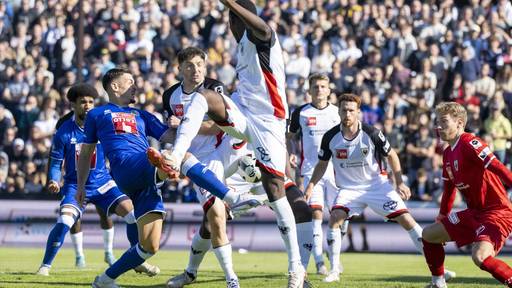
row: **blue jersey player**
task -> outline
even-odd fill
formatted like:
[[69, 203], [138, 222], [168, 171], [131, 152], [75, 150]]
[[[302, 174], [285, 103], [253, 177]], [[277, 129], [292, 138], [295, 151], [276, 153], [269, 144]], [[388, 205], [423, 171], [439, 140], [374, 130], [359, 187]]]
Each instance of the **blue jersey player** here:
[[[76, 84], [68, 91], [67, 96], [75, 112], [61, 122], [54, 136], [51, 152], [49, 173], [50, 181], [48, 187], [50, 191], [59, 192], [62, 197], [60, 205], [60, 215], [56, 224], [49, 234], [45, 253], [42, 264], [36, 274], [48, 276], [52, 261], [63, 243], [66, 234], [77, 220], [83, 211], [83, 207], [76, 201], [75, 196], [77, 189], [77, 176], [76, 165], [85, 137], [83, 126], [86, 114], [94, 107], [94, 99], [99, 96], [95, 88], [86, 84]], [[127, 223], [131, 224], [133, 236], [128, 237], [137, 239], [137, 232], [131, 200], [118, 189], [116, 184], [112, 179], [105, 165], [105, 159], [101, 145], [99, 144], [93, 152], [93, 156], [86, 168], [91, 171], [89, 176], [86, 180], [85, 187], [86, 203], [93, 203], [107, 215], [112, 212], [124, 218]], [[64, 185], [60, 188], [61, 168], [63, 161], [65, 165]]]
[[[76, 196], [80, 204], [85, 197], [86, 181], [89, 171], [90, 160], [94, 153], [98, 141], [102, 144], [104, 152], [110, 163], [111, 173], [118, 186], [132, 199], [139, 232], [139, 243], [129, 249], [111, 266], [103, 273], [95, 278], [92, 287], [118, 287], [114, 280], [127, 271], [139, 265], [158, 251], [160, 240], [163, 220], [164, 208], [159, 186], [166, 178], [174, 176], [162, 160], [162, 155], [151, 150], [147, 138], [148, 136], [167, 142], [172, 142], [175, 130], [166, 126], [151, 113], [138, 109], [127, 107], [133, 102], [136, 90], [133, 77], [128, 70], [117, 68], [109, 70], [103, 77], [102, 84], [109, 96], [109, 103], [91, 110], [87, 115], [85, 126], [86, 137], [81, 149], [78, 165], [78, 190]], [[182, 171], [197, 184], [221, 199], [225, 198], [226, 194], [236, 194], [216, 178], [214, 173], [196, 160], [192, 163], [189, 168]], [[159, 157], [157, 163], [154, 157]]]

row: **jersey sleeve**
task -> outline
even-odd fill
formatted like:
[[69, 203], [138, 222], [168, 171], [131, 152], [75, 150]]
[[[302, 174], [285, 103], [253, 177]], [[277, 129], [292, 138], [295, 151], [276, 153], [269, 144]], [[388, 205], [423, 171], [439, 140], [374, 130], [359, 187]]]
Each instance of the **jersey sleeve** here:
[[84, 143], [89, 144], [96, 144], [98, 141], [97, 135], [97, 131], [96, 118], [94, 113], [93, 112], [94, 108], [93, 110], [88, 112], [86, 118], [84, 126], [84, 130], [85, 136]]
[[481, 139], [477, 137], [473, 137], [468, 139], [461, 139], [462, 144], [464, 151], [464, 155], [470, 159], [474, 164], [487, 168], [496, 158], [496, 157], [492, 152], [488, 146], [488, 144]]
[[162, 96], [162, 102], [164, 110], [167, 114], [166, 117], [169, 117], [173, 115], [174, 114], [170, 105], [170, 102], [173, 92], [180, 87], [181, 83], [181, 82], [172, 86], [166, 90], [164, 92]]
[[363, 129], [370, 137], [372, 141], [375, 146], [375, 150], [380, 154], [386, 157], [388, 156], [390, 151], [391, 151], [391, 146], [389, 142], [383, 133], [383, 132], [369, 125], [363, 125]]
[[289, 128], [289, 132], [294, 133], [295, 133], [299, 132], [300, 128], [300, 111], [301, 111], [303, 106], [300, 107], [294, 110], [291, 116], [291, 118]]
[[138, 110], [140, 113], [141, 117], [145, 123], [146, 129], [146, 133], [147, 135], [159, 140], [164, 133], [168, 130], [168, 127], [161, 122], [156, 116], [146, 111], [142, 110]]
[[321, 145], [319, 150], [318, 155], [319, 160], [326, 161], [330, 160], [332, 156], [332, 152], [330, 148], [330, 143], [332, 139], [337, 133], [339, 130], [339, 126], [336, 126], [326, 132], [322, 138]]
[[229, 96], [227, 92], [227, 90], [224, 84], [221, 82], [217, 80], [210, 78], [205, 78], [204, 87], [204, 88], [212, 90], [222, 95]]
[[62, 130], [58, 129], [52, 140], [52, 144], [50, 154], [50, 158], [52, 158], [58, 160], [64, 160], [65, 155], [64, 154], [65, 145], [66, 141], [63, 138], [64, 135], [59, 132]]
[[252, 31], [248, 29], [247, 32], [247, 38], [258, 47], [265, 47], [269, 48], [273, 46], [275, 43], [277, 39], [276, 33], [272, 30], [271, 37], [272, 38], [268, 41], [264, 41], [259, 39], [253, 35]]

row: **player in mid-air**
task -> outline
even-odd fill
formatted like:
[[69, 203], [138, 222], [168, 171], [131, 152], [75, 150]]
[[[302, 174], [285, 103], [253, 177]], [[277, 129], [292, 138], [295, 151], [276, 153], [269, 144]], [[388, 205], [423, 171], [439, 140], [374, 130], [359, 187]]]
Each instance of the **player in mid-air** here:
[[[443, 244], [454, 240], [458, 247], [472, 244], [472, 260], [481, 269], [488, 272], [501, 283], [512, 288], [512, 270], [510, 266], [496, 257], [512, 230], [512, 207], [506, 191], [502, 183], [512, 187], [512, 173], [498, 160], [484, 141], [472, 134], [464, 132], [467, 120], [467, 112], [462, 105], [452, 102], [443, 102], [436, 107], [436, 119], [439, 133], [442, 140], [446, 141], [450, 145], [444, 150], [443, 159], [443, 170], [444, 190], [439, 213], [435, 223], [423, 229], [424, 256], [432, 274], [432, 282], [426, 287], [439, 288], [447, 287], [443, 275], [443, 270], [445, 254]], [[451, 211], [457, 188], [463, 196], [467, 205], [467, 209], [456, 212]]]
[[224, 131], [235, 138], [248, 141], [254, 148], [259, 167], [262, 172], [262, 182], [269, 199], [269, 205], [276, 214], [278, 225], [288, 254], [289, 266], [288, 287], [302, 287], [305, 273], [300, 260], [300, 255], [297, 239], [297, 233], [292, 210], [285, 196], [284, 177], [286, 162], [286, 120], [288, 116], [288, 110], [284, 88], [285, 83], [284, 64], [281, 48], [276, 34], [267, 23], [257, 15], [256, 6], [250, 0], [220, 0], [229, 11], [230, 28], [238, 44], [237, 53], [237, 70], [239, 81], [237, 90], [232, 96], [233, 100], [211, 90], [202, 90], [195, 94], [185, 114], [185, 120], [179, 126], [173, 152], [167, 158], [167, 165], [178, 171], [192, 140], [196, 136], [200, 128], [205, 113]]
[[[318, 153], [323, 135], [335, 125], [340, 124], [340, 118], [338, 114], [338, 108], [328, 102], [331, 91], [329, 86], [330, 84], [329, 76], [322, 74], [313, 74], [308, 78], [309, 88], [308, 92], [312, 98], [312, 102], [303, 105], [293, 111], [291, 118], [289, 129], [289, 137], [294, 137], [298, 134], [300, 136], [301, 150], [300, 172], [302, 177], [304, 177], [304, 188], [308, 184], [315, 166], [318, 161]], [[313, 226], [313, 249], [312, 253], [315, 261], [318, 274], [327, 275], [327, 269], [324, 263], [322, 254], [323, 246], [323, 234], [322, 227], [324, 203], [331, 204], [337, 194], [337, 189], [334, 179], [334, 171], [330, 163], [327, 171], [315, 187], [310, 199], [309, 204], [312, 210]]]
[[[310, 198], [316, 185], [321, 179], [329, 165], [329, 161], [332, 161], [335, 173], [335, 180], [339, 190], [332, 208], [327, 239], [330, 261], [332, 265], [331, 270], [323, 282], [330, 282], [339, 281], [340, 268], [339, 263], [341, 240], [340, 225], [350, 216], [359, 214], [368, 206], [374, 211], [386, 219], [398, 222], [408, 233], [418, 251], [422, 251], [421, 234], [422, 230], [408, 211], [403, 200], [407, 200], [410, 196], [410, 189], [403, 183], [399, 159], [397, 154], [392, 148], [382, 132], [373, 127], [359, 122], [361, 99], [353, 94], [344, 94], [338, 98], [339, 113], [342, 124], [335, 126], [324, 134], [318, 156], [319, 160], [315, 168], [305, 192], [306, 198]], [[386, 169], [384, 160], [388, 161], [397, 185], [395, 190], [385, 173]]]
[[[175, 130], [166, 126], [152, 114], [146, 111], [129, 107], [134, 102], [136, 89], [134, 85], [134, 78], [128, 70], [120, 68], [113, 68], [102, 77], [102, 84], [109, 97], [109, 103], [93, 109], [87, 113], [85, 124], [85, 140], [81, 147], [77, 170], [78, 186], [76, 196], [79, 203], [83, 203], [85, 196], [85, 183], [89, 173], [88, 166], [98, 141], [101, 143], [105, 154], [110, 163], [111, 174], [115, 182], [126, 195], [130, 197], [134, 205], [134, 213], [137, 220], [138, 236], [138, 243], [129, 248], [118, 260], [103, 273], [95, 278], [92, 287], [117, 287], [114, 280], [127, 271], [139, 266], [158, 251], [159, 247], [163, 220], [165, 212], [159, 187], [166, 178], [177, 177], [176, 173], [168, 169], [168, 165], [164, 165], [162, 155], [154, 153], [156, 149], [150, 149], [147, 137], [152, 137], [163, 142], [171, 142], [174, 138]], [[193, 155], [188, 155], [189, 164], [183, 172], [195, 183], [221, 198], [231, 200], [226, 194], [232, 195], [236, 194], [216, 178], [214, 173], [197, 161]], [[154, 270], [153, 276], [160, 270], [148, 266], [148, 270]]]
[[[74, 111], [61, 119], [57, 125], [57, 130], [54, 136], [50, 156], [48, 189], [54, 193], [60, 192], [63, 198], [60, 204], [60, 215], [56, 224], [49, 234], [44, 257], [37, 274], [48, 276], [52, 262], [63, 243], [65, 236], [72, 226], [73, 228], [83, 211], [81, 206], [75, 199], [75, 194], [77, 190], [77, 181], [76, 164], [85, 136], [83, 129], [84, 122], [86, 115], [94, 106], [94, 101], [98, 96], [96, 89], [89, 84], [76, 84], [67, 91], [67, 97]], [[133, 206], [129, 198], [120, 191], [110, 176], [105, 164], [105, 158], [100, 143], [87, 167], [91, 171], [85, 185], [87, 201], [96, 205], [101, 211], [105, 218], [112, 212], [124, 218], [127, 223], [135, 227], [135, 218], [133, 212]], [[63, 161], [65, 165], [64, 185], [60, 188], [61, 170]], [[81, 264], [81, 259], [77, 259], [77, 264]]]

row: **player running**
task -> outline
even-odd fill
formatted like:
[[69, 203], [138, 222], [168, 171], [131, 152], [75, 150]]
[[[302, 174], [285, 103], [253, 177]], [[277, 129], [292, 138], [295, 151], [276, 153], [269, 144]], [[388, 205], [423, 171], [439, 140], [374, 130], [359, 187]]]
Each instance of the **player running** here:
[[297, 242], [297, 233], [292, 210], [285, 197], [284, 176], [286, 161], [286, 142], [285, 135], [288, 110], [284, 89], [285, 82], [284, 67], [281, 48], [276, 34], [257, 14], [255, 4], [248, 0], [220, 0], [230, 11], [230, 28], [238, 44], [237, 55], [237, 69], [239, 84], [231, 99], [210, 90], [202, 90], [193, 97], [185, 115], [185, 120], [179, 126], [173, 152], [167, 162], [177, 171], [193, 138], [198, 134], [205, 112], [225, 132], [236, 138], [248, 141], [254, 148], [259, 166], [262, 172], [262, 181], [270, 201], [270, 205], [276, 214], [279, 228], [288, 253], [289, 267], [289, 276], [288, 287], [302, 287], [305, 273], [300, 261], [300, 254]]
[[[440, 103], [436, 108], [436, 119], [441, 139], [448, 142], [449, 146], [444, 150], [443, 161], [443, 170], [444, 190], [439, 213], [435, 223], [425, 228], [423, 232], [424, 253], [427, 263], [432, 274], [432, 282], [426, 287], [435, 287], [440, 288], [447, 287], [443, 275], [443, 269], [445, 254], [442, 244], [451, 241], [455, 241], [458, 248], [472, 243], [472, 260], [481, 269], [488, 272], [500, 282], [512, 288], [512, 270], [510, 266], [495, 257], [501, 249], [512, 230], [512, 208], [502, 181], [508, 186], [512, 186], [512, 174], [493, 154], [487, 144], [473, 134], [465, 133], [464, 129], [467, 121], [467, 112], [462, 105], [452, 102]], [[463, 195], [467, 205], [467, 209], [456, 212], [451, 212], [456, 189]]]
[[[338, 108], [328, 102], [331, 91], [329, 87], [330, 81], [328, 76], [323, 74], [313, 74], [308, 78], [309, 86], [309, 93], [312, 98], [312, 102], [304, 105], [294, 110], [292, 114], [289, 129], [290, 135], [287, 137], [293, 137], [298, 134], [300, 138], [301, 144], [300, 172], [302, 177], [304, 177], [304, 187], [307, 187], [315, 166], [318, 161], [318, 153], [323, 135], [335, 125], [340, 124], [340, 118], [338, 114]], [[330, 161], [327, 171], [322, 178], [316, 185], [308, 203], [312, 209], [313, 227], [313, 256], [315, 261], [318, 274], [327, 275], [328, 272], [323, 260], [323, 233], [322, 226], [324, 203], [331, 204], [337, 194], [337, 189], [334, 179], [334, 171]], [[294, 157], [291, 161], [296, 162]]]
[[[77, 84], [70, 88], [66, 96], [70, 102], [74, 112], [69, 114], [58, 122], [50, 155], [49, 181], [48, 188], [53, 193], [60, 193], [63, 198], [60, 205], [60, 215], [56, 224], [49, 234], [44, 257], [37, 274], [48, 276], [53, 261], [64, 241], [66, 233], [74, 226], [85, 208], [74, 199], [77, 191], [77, 180], [76, 165], [85, 137], [83, 127], [86, 114], [93, 108], [95, 98], [99, 97], [95, 88], [87, 84]], [[121, 217], [130, 225], [136, 227], [132, 203], [127, 196], [120, 191], [110, 176], [109, 172], [105, 166], [105, 159], [102, 147], [99, 143], [97, 149], [93, 151], [93, 157], [85, 168], [91, 171], [85, 185], [86, 202], [94, 203], [101, 210], [104, 215], [115, 213]], [[61, 167], [64, 160], [65, 164], [64, 185], [60, 188], [59, 184], [61, 177]], [[81, 264], [77, 258], [77, 264]]]

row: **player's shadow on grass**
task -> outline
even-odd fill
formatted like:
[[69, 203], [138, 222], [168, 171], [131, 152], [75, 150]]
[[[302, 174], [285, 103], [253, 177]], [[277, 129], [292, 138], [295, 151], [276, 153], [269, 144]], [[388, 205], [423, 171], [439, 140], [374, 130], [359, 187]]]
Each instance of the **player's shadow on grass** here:
[[[42, 287], [40, 286], [48, 287], [52, 287], [52, 285], [71, 286], [79, 286], [90, 287], [92, 283], [88, 283], [68, 282], [53, 282], [33, 281], [29, 281], [15, 280], [17, 281], [2, 280], [1, 283], [4, 284], [14, 284], [21, 285], [19, 284], [27, 285], [31, 284], [35, 285], [32, 287]], [[19, 275], [24, 274], [28, 274], [32, 275], [34, 274], [28, 273], [19, 273]]]
[[[457, 277], [448, 283], [461, 284], [499, 284], [498, 281], [493, 278], [489, 277]], [[395, 282], [421, 283], [425, 284], [430, 282], [431, 277], [419, 276], [401, 276], [399, 277], [389, 277], [377, 278], [376, 280], [380, 281]]]
[[[242, 283], [244, 280], [263, 279], [286, 279], [286, 275], [284, 274], [255, 274], [257, 275], [245, 276], [239, 276], [239, 279]], [[226, 281], [224, 277], [220, 276], [219, 278], [203, 280], [199, 280], [193, 283], [196, 285], [198, 285], [210, 283], [217, 283], [221, 284], [222, 282], [225, 286]], [[154, 284], [152, 285], [120, 285], [124, 288], [142, 288], [140, 287], [149, 288], [159, 288], [163, 287], [162, 284]]]

